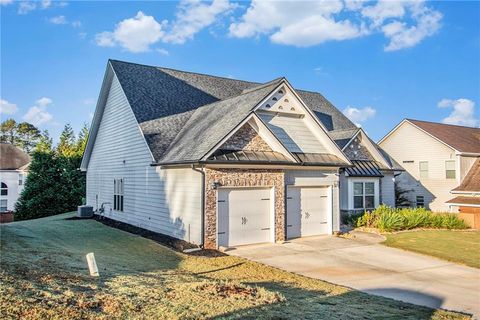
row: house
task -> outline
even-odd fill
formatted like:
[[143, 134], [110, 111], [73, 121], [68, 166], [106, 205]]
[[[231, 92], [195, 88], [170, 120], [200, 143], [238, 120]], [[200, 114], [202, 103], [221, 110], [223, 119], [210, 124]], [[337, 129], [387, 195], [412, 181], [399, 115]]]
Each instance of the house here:
[[28, 172], [28, 167], [31, 161], [29, 155], [14, 145], [6, 143], [0, 143], [0, 180], [1, 184], [0, 193], [0, 213], [14, 210], [15, 204], [23, 188], [26, 176]]
[[329, 132], [330, 135], [352, 163], [352, 167], [345, 167], [340, 170], [340, 208], [342, 214], [354, 214], [361, 213], [367, 210], [373, 209], [382, 204], [395, 207], [395, 175], [403, 171], [402, 167], [395, 162], [389, 155], [382, 150], [370, 139], [362, 128], [355, 128], [344, 130], [336, 130]]
[[475, 128], [408, 119], [405, 119], [379, 141], [378, 145], [406, 170], [396, 178], [401, 189], [408, 191], [407, 195], [412, 205], [423, 206], [434, 211], [445, 212], [455, 208], [450, 206], [447, 201], [451, 199], [451, 190], [459, 186], [475, 162], [480, 156], [480, 128]]
[[472, 166], [459, 186], [453, 189], [451, 192], [455, 197], [446, 202], [452, 207], [452, 211], [459, 212], [461, 217], [473, 228], [480, 229], [480, 156]]
[[225, 247], [252, 243], [282, 241], [289, 238], [331, 233], [340, 230], [339, 169], [354, 166], [337, 143], [343, 139], [350, 140], [359, 129], [320, 94], [294, 89], [284, 77], [263, 84], [118, 61], [109, 59], [81, 167], [87, 174], [87, 204], [92, 205], [98, 213], [119, 221], [210, 248]]

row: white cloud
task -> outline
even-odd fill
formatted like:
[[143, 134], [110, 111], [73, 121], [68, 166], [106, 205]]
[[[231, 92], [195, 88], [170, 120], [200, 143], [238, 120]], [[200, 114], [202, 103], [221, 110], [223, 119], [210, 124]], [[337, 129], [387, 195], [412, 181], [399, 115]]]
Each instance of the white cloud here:
[[[161, 41], [167, 43], [183, 44], [188, 40], [193, 39], [194, 35], [216, 21], [220, 15], [230, 11], [237, 6], [232, 4], [227, 0], [215, 0], [210, 3], [197, 0], [182, 0], [178, 6], [175, 21], [170, 23], [166, 20], [159, 22], [152, 16], [145, 15], [143, 12], [139, 11], [135, 17], [123, 20], [117, 24], [112, 32], [108, 31], [101, 32], [96, 34], [95, 38], [97, 45], [105, 47], [113, 47], [118, 45], [131, 52], [144, 52], [149, 51], [151, 46], [156, 43]], [[161, 49], [159, 53], [163, 54], [166, 52]]]
[[148, 51], [151, 45], [159, 41], [164, 34], [162, 28], [162, 24], [158, 23], [153, 16], [146, 16], [143, 12], [139, 11], [135, 17], [123, 20], [117, 24], [113, 32], [102, 32], [97, 34], [95, 38], [98, 46], [111, 47], [118, 45], [127, 50], [135, 53]]
[[81, 21], [76, 20], [76, 21], [71, 22], [72, 27], [77, 28], [81, 27], [82, 25]]
[[406, 12], [405, 5], [408, 3], [405, 1], [391, 1], [380, 0], [376, 4], [371, 6], [365, 7], [361, 10], [361, 14], [365, 17], [367, 17], [373, 21], [374, 26], [378, 26], [382, 24], [386, 19], [391, 18], [400, 18], [404, 16]]
[[8, 5], [14, 2], [12, 1], [14, 0], [0, 0], [0, 5]]
[[35, 10], [36, 8], [36, 3], [32, 2], [25, 1], [21, 2], [20, 3], [18, 9], [18, 14], [27, 14], [31, 11]]
[[56, 16], [49, 19], [49, 22], [60, 25], [61, 24], [67, 24], [68, 22], [65, 16], [63, 15], [58, 15], [60, 16]]
[[361, 109], [349, 106], [342, 111], [345, 116], [346, 116], [353, 122], [358, 126], [360, 126], [360, 123], [372, 118], [376, 115], [376, 111], [374, 108], [370, 107], [366, 107]]
[[47, 111], [47, 107], [53, 102], [50, 98], [42, 97], [36, 101], [35, 105], [31, 107], [23, 117], [24, 120], [31, 123], [36, 126], [39, 126], [46, 123], [50, 122], [54, 117]]
[[409, 25], [404, 22], [394, 21], [383, 26], [382, 30], [385, 36], [390, 39], [389, 44], [385, 47], [385, 51], [394, 51], [415, 46], [425, 38], [433, 35], [440, 29], [441, 25], [442, 14], [440, 12], [425, 8], [419, 13], [414, 13], [413, 17], [417, 23], [416, 25]]
[[351, 39], [382, 32], [390, 42], [384, 47], [385, 51], [392, 51], [415, 46], [427, 37], [433, 35], [440, 27], [441, 13], [426, 6], [423, 0], [415, 1], [393, 1], [381, 0], [374, 3], [356, 0], [297, 1], [293, 2], [253, 0], [248, 8], [241, 18], [230, 25], [229, 30], [230, 36], [240, 38], [259, 37], [263, 35], [269, 36], [270, 40], [275, 43], [304, 47], [311, 46], [334, 40], [339, 41]]
[[443, 99], [438, 102], [438, 107], [443, 108], [453, 108], [453, 109], [449, 116], [443, 119], [442, 122], [448, 124], [461, 125], [475, 127], [480, 126], [480, 119], [475, 118], [475, 103], [471, 100], [463, 98], [454, 100], [450, 99]]
[[3, 99], [0, 99], [0, 114], [11, 114], [9, 115], [16, 113], [18, 108], [17, 109], [17, 105], [9, 102]]
[[196, 33], [215, 22], [218, 16], [231, 10], [236, 7], [227, 0], [215, 0], [210, 3], [208, 3], [196, 0], [183, 0], [179, 5], [176, 19], [173, 23], [170, 31], [164, 37], [163, 41], [179, 44], [183, 44], [186, 41], [192, 39]]
[[51, 6], [52, 2], [51, 0], [42, 0], [41, 2], [41, 6], [44, 10], [45, 9]]
[[165, 49], [161, 48], [157, 48], [156, 50], [160, 55], [167, 56], [169, 55], [169, 51]]
[[87, 35], [87, 33], [85, 32], [79, 32], [78, 35], [80, 39], [85, 39]]

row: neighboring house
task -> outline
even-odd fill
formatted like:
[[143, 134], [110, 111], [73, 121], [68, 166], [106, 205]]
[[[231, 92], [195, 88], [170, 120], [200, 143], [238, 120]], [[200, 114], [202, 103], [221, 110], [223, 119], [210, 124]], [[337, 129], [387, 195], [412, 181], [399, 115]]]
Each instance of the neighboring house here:
[[28, 167], [31, 161], [29, 155], [17, 147], [13, 145], [5, 143], [0, 143], [0, 180], [1, 184], [0, 191], [0, 212], [13, 211], [16, 202], [23, 188], [26, 176], [28, 172]]
[[413, 206], [423, 206], [434, 211], [449, 211], [450, 207], [447, 201], [451, 199], [451, 190], [459, 186], [475, 161], [480, 157], [480, 128], [475, 128], [436, 123], [409, 119], [405, 119], [384, 137], [378, 144], [384, 150], [405, 169], [405, 172], [398, 176], [396, 180], [401, 188], [410, 192], [406, 194]]
[[262, 84], [136, 64], [109, 60], [81, 168], [87, 171], [87, 203], [93, 206], [97, 212], [116, 220], [211, 248], [225, 247], [252, 243], [282, 241], [289, 238], [331, 233], [340, 229], [339, 170], [353, 165], [329, 134], [337, 138], [340, 130], [355, 129], [345, 139], [351, 140], [358, 128], [320, 94], [294, 89], [284, 77]]
[[458, 211], [463, 219], [473, 228], [480, 229], [480, 158], [478, 158], [473, 165], [459, 186], [450, 192], [456, 197], [446, 202], [452, 207], [453, 211]]
[[361, 213], [367, 210], [373, 209], [382, 204], [395, 207], [395, 193], [394, 188], [395, 178], [395, 174], [404, 170], [371, 140], [362, 128], [356, 128], [352, 129], [331, 131], [329, 134], [339, 146], [353, 164], [352, 167], [342, 168], [340, 178], [340, 207], [343, 214]]

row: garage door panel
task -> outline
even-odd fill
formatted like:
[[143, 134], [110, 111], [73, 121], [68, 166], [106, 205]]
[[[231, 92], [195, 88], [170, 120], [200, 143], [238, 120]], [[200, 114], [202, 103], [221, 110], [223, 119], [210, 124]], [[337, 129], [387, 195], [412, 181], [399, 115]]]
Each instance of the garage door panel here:
[[270, 241], [270, 228], [271, 223], [270, 212], [271, 206], [270, 193], [270, 189], [250, 188], [240, 188], [236, 189], [219, 189], [218, 192], [218, 242], [219, 246], [230, 246], [255, 243], [266, 242]]
[[287, 187], [287, 238], [295, 238], [323, 234], [328, 234], [328, 216], [329, 212], [328, 199], [328, 187]]

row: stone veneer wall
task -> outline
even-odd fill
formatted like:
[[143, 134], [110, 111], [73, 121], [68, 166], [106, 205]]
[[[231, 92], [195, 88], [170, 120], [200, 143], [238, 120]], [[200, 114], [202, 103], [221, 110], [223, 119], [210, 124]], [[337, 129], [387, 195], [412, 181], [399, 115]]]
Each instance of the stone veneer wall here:
[[249, 124], [245, 124], [224, 143], [219, 149], [230, 150], [238, 150], [261, 151], [273, 151], [270, 147], [258, 134]]
[[285, 219], [284, 196], [284, 172], [280, 170], [242, 169], [215, 169], [205, 168], [205, 235], [204, 244], [207, 249], [217, 249], [217, 232], [216, 228], [217, 224], [217, 192], [212, 187], [213, 182], [218, 182], [221, 187], [274, 187], [275, 195], [275, 217], [274, 221], [275, 233], [275, 241], [281, 241], [285, 240]]

